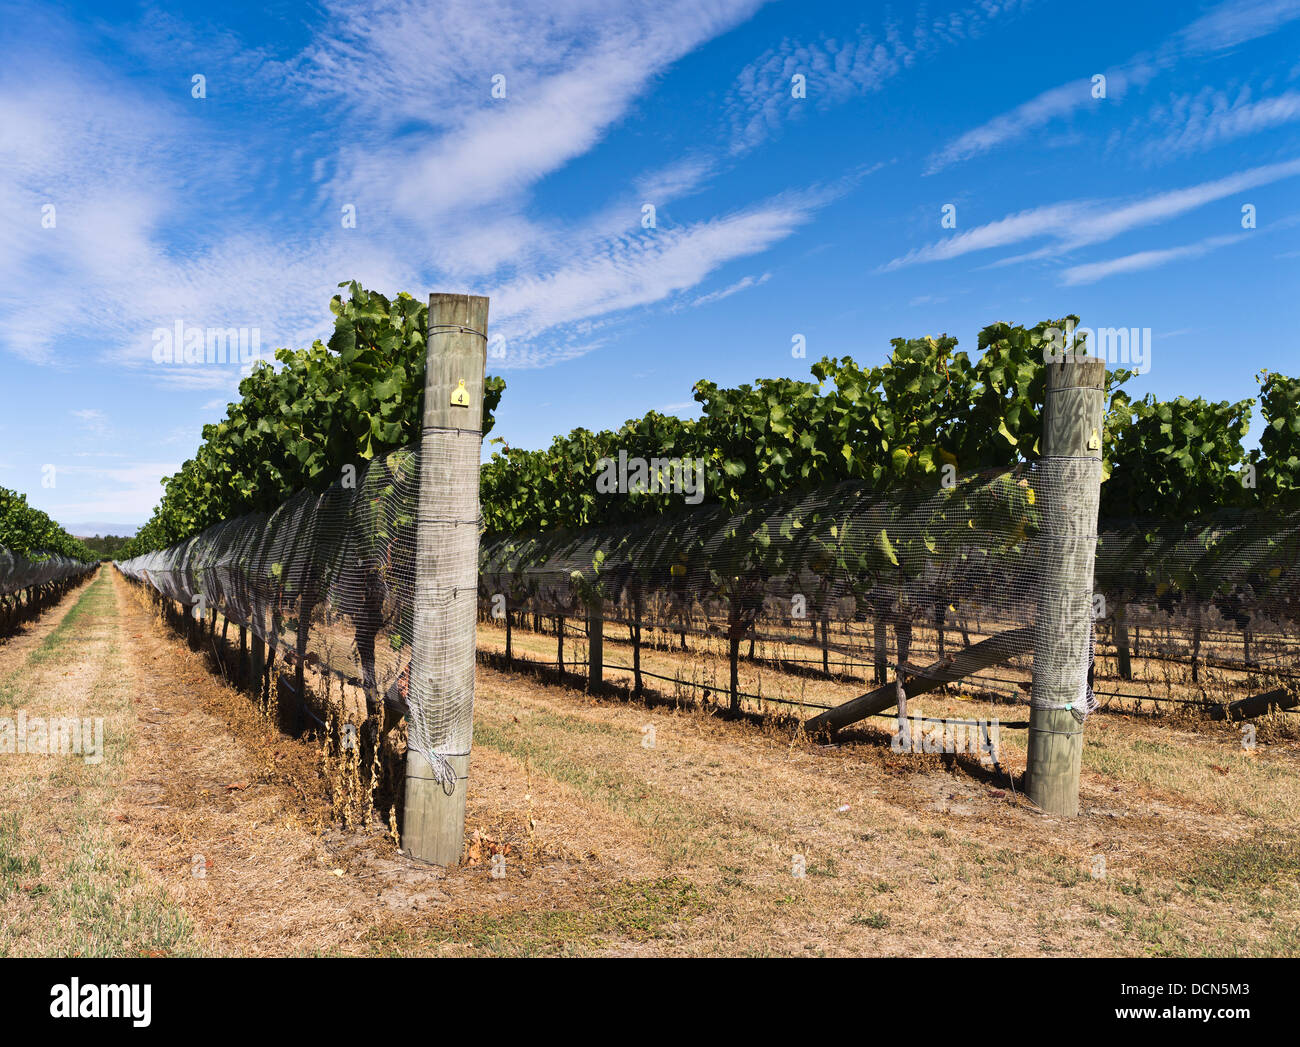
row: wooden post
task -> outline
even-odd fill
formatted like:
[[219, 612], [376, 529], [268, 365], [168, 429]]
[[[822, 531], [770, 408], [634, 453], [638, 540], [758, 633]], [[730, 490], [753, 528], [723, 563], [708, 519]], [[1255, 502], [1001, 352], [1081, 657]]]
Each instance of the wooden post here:
[[306, 718], [305, 681], [305, 657], [300, 653], [295, 653], [293, 684], [295, 697], [287, 718], [289, 725], [290, 733], [296, 735], [301, 733], [304, 727]]
[[[1015, 629], [997, 635], [986, 640], [964, 648], [955, 655], [935, 662], [911, 675], [901, 675], [904, 701], [935, 690], [947, 683], [955, 682], [996, 665], [1003, 664], [1022, 651], [1031, 639], [1031, 629]], [[810, 737], [833, 732], [898, 704], [899, 696], [898, 681], [885, 684], [809, 719], [803, 727]]]
[[1194, 616], [1192, 650], [1192, 671], [1191, 678], [1193, 683], [1200, 683], [1201, 652], [1202, 642], [1202, 609], [1200, 603], [1194, 595], [1191, 599]]
[[1127, 604], [1121, 601], [1118, 606], [1113, 617], [1113, 641], [1117, 651], [1117, 665], [1120, 678], [1124, 680], [1132, 680], [1132, 673], [1129, 638], [1127, 627]]
[[911, 621], [901, 616], [895, 624], [895, 644], [897, 660], [896, 671], [896, 688], [898, 723], [898, 731], [906, 739], [908, 735], [907, 718], [908, 714], [905, 676], [910, 656], [911, 632]]
[[587, 628], [589, 641], [588, 678], [588, 694], [599, 694], [603, 686], [603, 622], [601, 600], [596, 596], [588, 607]]
[[1043, 554], [1034, 633], [1034, 660], [1026, 777], [1028, 798], [1048, 814], [1077, 816], [1084, 711], [1079, 704], [1084, 700], [1089, 654], [1093, 573], [1100, 487], [1101, 435], [1103, 423], [1105, 361], [1094, 357], [1066, 356], [1064, 361], [1048, 362], [1040, 464], [1046, 483], [1040, 483], [1041, 530], [1038, 542]]
[[265, 648], [264, 641], [260, 634], [254, 631], [251, 638], [251, 664], [249, 680], [250, 690], [261, 705], [261, 691], [265, 662]]
[[[476, 665], [479, 487], [478, 463], [480, 454], [488, 311], [488, 298], [455, 294], [430, 295], [416, 552], [416, 566], [410, 694], [431, 708], [473, 697]], [[402, 844], [409, 856], [443, 866], [458, 865], [462, 854], [469, 761], [469, 737], [455, 743], [464, 752], [424, 754], [408, 747]]]
[[265, 671], [265, 684], [263, 700], [268, 711], [273, 701], [278, 705], [278, 698], [279, 690], [276, 684], [276, 674], [275, 665], [278, 649], [278, 643], [274, 641], [268, 644]]
[[635, 623], [631, 630], [632, 636], [633, 656], [634, 695], [638, 698], [642, 697], [641, 651], [642, 606], [639, 585], [639, 581], [633, 603], [634, 607]]
[[885, 685], [887, 677], [887, 622], [884, 614], [877, 608], [873, 616], [873, 682], [878, 685]]

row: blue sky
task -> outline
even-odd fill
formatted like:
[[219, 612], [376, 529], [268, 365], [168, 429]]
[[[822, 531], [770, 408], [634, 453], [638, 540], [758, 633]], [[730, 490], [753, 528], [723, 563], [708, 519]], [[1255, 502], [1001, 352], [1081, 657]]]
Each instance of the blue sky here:
[[[164, 365], [152, 358], [158, 328], [257, 328], [264, 351], [327, 336], [334, 285], [351, 277], [382, 291], [487, 293], [503, 356], [488, 363], [509, 382], [496, 431], [515, 446], [536, 446], [575, 426], [612, 427], [651, 408], [692, 414], [691, 384], [801, 375], [822, 354], [879, 362], [891, 337], [951, 333], [973, 351], [978, 328], [997, 320], [1028, 323], [1074, 311], [1087, 326], [1151, 328], [1151, 366], [1134, 391], [1240, 399], [1254, 394], [1260, 368], [1300, 372], [1295, 326], [1300, 272], [1300, 0], [1181, 3], [990, 1], [894, 5], [706, 0], [289, 4], [0, 3], [0, 485], [20, 490], [62, 522], [143, 523], [161, 489], [237, 389], [238, 365]], [[806, 338], [807, 360], [791, 358], [792, 337]]]

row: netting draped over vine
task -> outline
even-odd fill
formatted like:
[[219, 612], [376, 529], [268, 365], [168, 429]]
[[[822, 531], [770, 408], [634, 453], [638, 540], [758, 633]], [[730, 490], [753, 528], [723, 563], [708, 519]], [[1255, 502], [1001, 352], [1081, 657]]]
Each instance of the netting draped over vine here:
[[[349, 485], [344, 478], [320, 494], [300, 493], [270, 514], [255, 513], [213, 526], [188, 541], [118, 563], [123, 574], [152, 586], [165, 596], [198, 611], [215, 610], [278, 649], [287, 659], [334, 673], [363, 688], [373, 709], [382, 700], [407, 708], [414, 586], [415, 520], [421, 456], [415, 448], [404, 448], [376, 458]], [[409, 745], [436, 747], [438, 741], [422, 729], [411, 729]], [[423, 709], [406, 709], [412, 724], [421, 720]]]
[[8, 596], [36, 586], [64, 580], [83, 574], [97, 566], [54, 554], [42, 559], [31, 559], [0, 546], [0, 596]]
[[[477, 595], [481, 610], [603, 620], [652, 629], [770, 645], [799, 644], [903, 668], [908, 677], [952, 680], [1028, 702], [1035, 621], [1046, 606], [1057, 620], [1103, 625], [1114, 643], [1125, 623], [1151, 647], [1209, 648], [1217, 630], [1237, 629], [1249, 647], [1247, 660], [1295, 668], [1300, 645], [1300, 514], [1237, 511], [1201, 521], [1138, 522], [1065, 536], [1053, 523], [1053, 506], [1066, 505], [1092, 477], [1076, 475], [1081, 465], [1048, 460], [923, 491], [880, 492], [849, 484], [729, 512], [717, 505], [654, 518], [640, 525], [484, 538], [478, 554]], [[450, 430], [426, 435], [423, 453], [412, 446], [376, 458], [352, 485], [299, 495], [270, 514], [254, 514], [210, 528], [187, 542], [118, 564], [124, 572], [187, 606], [218, 610], [295, 659], [363, 686], [369, 698], [405, 707], [411, 747], [431, 757], [467, 752], [473, 702], [412, 697], [410, 674], [417, 601], [437, 624], [474, 612], [474, 565], [450, 554], [459, 528], [478, 528], [477, 520], [423, 520], [425, 543], [417, 543], [418, 491], [423, 460], [443, 484], [471, 482], [478, 435]], [[1038, 669], [1064, 676], [1081, 712], [1088, 707], [1087, 654], [1044, 646]], [[1096, 547], [1093, 584], [1064, 589], [1054, 568], [1065, 550], [1082, 542]], [[416, 600], [416, 559], [437, 564], [438, 585]], [[8, 561], [0, 557], [0, 592]], [[416, 671], [439, 675], [438, 663]]]
[[[472, 729], [472, 686], [464, 693], [419, 685], [429, 673], [440, 677], [448, 664], [473, 661], [472, 652], [448, 650], [445, 633], [472, 640], [473, 631], [453, 626], [475, 619], [475, 552], [448, 558], [448, 529], [469, 528], [476, 548], [479, 521], [417, 520], [422, 468], [440, 485], [474, 483], [482, 438], [476, 432], [427, 433], [421, 443], [378, 456], [350, 483], [341, 480], [320, 494], [300, 493], [269, 514], [252, 514], [211, 527], [188, 541], [117, 564], [124, 574], [199, 612], [216, 611], [271, 644], [290, 661], [331, 673], [363, 688], [372, 710], [385, 700], [407, 715], [407, 744], [441, 767], [440, 757], [468, 753]], [[417, 686], [411, 687], [413, 637], [425, 635], [427, 649], [443, 656], [415, 664]], [[420, 600], [416, 585], [416, 558], [432, 558], [425, 576], [436, 579]]]
[[[1081, 482], [1076, 465], [1052, 461], [1011, 471], [982, 475], [926, 491], [882, 493], [850, 484], [731, 513], [715, 508], [666, 517], [635, 528], [527, 537], [501, 537], [484, 544], [480, 582], [480, 599], [500, 598], [505, 607], [555, 615], [587, 615], [642, 626], [773, 642], [807, 642], [802, 630], [822, 628], [822, 644], [845, 650], [860, 643], [854, 623], [873, 623], [877, 645], [888, 626], [896, 633], [891, 664], [905, 663], [912, 676], [926, 671], [909, 663], [914, 628], [937, 633], [940, 656], [953, 653], [952, 636], [961, 634], [964, 645], [999, 636], [1007, 661], [1032, 654], [1035, 613], [1064, 541], [1095, 541], [1095, 534], [1062, 537], [1051, 530], [1043, 509], [1073, 499]], [[1072, 675], [1080, 700], [1086, 696], [1086, 661], [1073, 652], [1049, 651], [1050, 671]], [[1066, 613], [1086, 626], [1091, 614], [1091, 592], [1052, 592], [1052, 599], [1067, 602]]]
[[[1034, 654], [1034, 624], [1043, 609], [1059, 620], [1102, 625], [1111, 641], [1127, 643], [1122, 622], [1140, 626], [1147, 651], [1170, 657], [1206, 655], [1213, 626], [1237, 630], [1248, 646], [1247, 662], [1300, 669], [1300, 513], [1238, 512], [1203, 520], [1137, 521], [1079, 534], [1063, 533], [1054, 511], [1097, 482], [1093, 464], [1048, 459], [1015, 470], [965, 479], [951, 487], [925, 492], [879, 494], [851, 484], [729, 513], [718, 508], [689, 511], [629, 527], [492, 538], [484, 541], [479, 589], [484, 612], [499, 619], [504, 610], [553, 616], [596, 617], [628, 626], [754, 642], [785, 661], [793, 643], [893, 667], [903, 662], [907, 676], [949, 681], [961, 651], [977, 655], [957, 664], [973, 687], [1031, 702], [1028, 671]], [[1040, 643], [1038, 669], [1069, 678], [1070, 705], [1085, 714], [1092, 705], [1088, 669], [1093, 652]], [[1065, 588], [1053, 566], [1082, 543], [1096, 548], [1091, 575]]]
[[1194, 660], [1236, 643], [1244, 645], [1243, 667], [1279, 669], [1286, 675], [1300, 673], [1300, 511], [1233, 509], [1195, 520], [1131, 521], [1105, 529], [1097, 542], [1096, 587], [1104, 596], [1113, 639], [1127, 654], [1139, 637], [1170, 660]]

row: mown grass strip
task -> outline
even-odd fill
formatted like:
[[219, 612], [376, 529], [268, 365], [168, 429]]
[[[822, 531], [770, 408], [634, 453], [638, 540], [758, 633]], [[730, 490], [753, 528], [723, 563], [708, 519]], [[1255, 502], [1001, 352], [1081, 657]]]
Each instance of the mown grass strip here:
[[580, 910], [523, 911], [479, 916], [460, 916], [438, 926], [413, 931], [406, 928], [390, 928], [375, 933], [371, 947], [377, 955], [407, 955], [414, 951], [430, 951], [449, 946], [472, 948], [477, 955], [523, 956], [570, 955], [604, 951], [628, 943], [642, 943], [676, 937], [684, 925], [710, 909], [692, 883], [675, 875], [646, 880], [624, 881], [600, 888], [593, 896], [591, 908]]
[[117, 611], [111, 579], [102, 573], [80, 596], [70, 612], [4, 683], [6, 704], [23, 709], [29, 717], [69, 716], [103, 720], [103, 761], [87, 762], [82, 755], [8, 752], [0, 759], [0, 886], [0, 956], [80, 956], [187, 955], [200, 951], [190, 919], [160, 886], [150, 882], [120, 850], [106, 819], [120, 789], [133, 720], [130, 677], [113, 628]]

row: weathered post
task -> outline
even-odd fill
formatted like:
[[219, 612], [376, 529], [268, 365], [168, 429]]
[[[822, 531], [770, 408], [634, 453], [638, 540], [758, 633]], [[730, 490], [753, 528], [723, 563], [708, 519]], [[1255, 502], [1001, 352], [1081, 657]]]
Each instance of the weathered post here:
[[587, 612], [587, 621], [589, 657], [588, 662], [588, 693], [595, 695], [600, 693], [603, 688], [603, 602], [599, 594], [592, 596]]
[[458, 864], [462, 853], [475, 684], [479, 526], [479, 474], [488, 313], [488, 298], [455, 294], [430, 295], [416, 540], [415, 586], [409, 700], [414, 714], [408, 744], [402, 846], [417, 859], [445, 866]]
[[641, 667], [642, 598], [641, 593], [641, 584], [638, 579], [633, 595], [634, 624], [631, 628], [631, 637], [633, 648], [633, 657], [634, 695], [638, 698], [642, 697], [643, 685]]
[[1103, 421], [1105, 360], [1069, 354], [1048, 363], [1039, 467], [1042, 479], [1035, 481], [1042, 523], [1038, 543], [1042, 556], [1036, 620], [1033, 631], [1033, 669], [1027, 769], [1027, 796], [1046, 813], [1070, 816], [1078, 815], [1078, 792], [1088, 672], [1093, 578], [1101, 472], [1101, 436]]
[[265, 669], [265, 646], [263, 638], [258, 632], [254, 631], [251, 640], [251, 658], [250, 689], [260, 705], [261, 695], [262, 681]]
[[1132, 679], [1130, 644], [1127, 626], [1127, 604], [1121, 600], [1113, 613], [1113, 641], [1117, 651], [1117, 660], [1118, 672], [1121, 679], [1128, 680]]
[[887, 621], [882, 611], [877, 606], [873, 616], [873, 669], [874, 673], [873, 680], [876, 685], [885, 685], [887, 677]]

